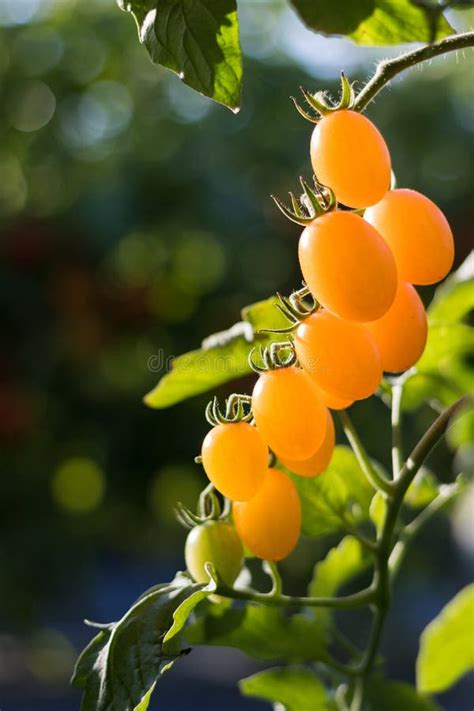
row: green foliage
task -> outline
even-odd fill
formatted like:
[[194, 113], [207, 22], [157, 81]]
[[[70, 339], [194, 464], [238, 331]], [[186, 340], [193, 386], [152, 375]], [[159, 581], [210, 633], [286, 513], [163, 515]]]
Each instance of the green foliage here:
[[474, 308], [474, 285], [472, 268], [473, 260], [469, 259], [438, 288], [428, 311], [429, 332], [425, 352], [417, 365], [415, 373], [405, 385], [402, 404], [405, 409], [414, 409], [424, 402], [435, 397], [437, 401], [443, 405], [448, 405], [472, 388], [473, 369], [469, 358], [474, 350], [474, 330], [468, 323], [468, 315]]
[[374, 679], [369, 686], [367, 696], [370, 703], [370, 707], [372, 711], [407, 711], [441, 711], [440, 707], [431, 699], [426, 698], [417, 692], [415, 688], [406, 683], [378, 679]]
[[430, 693], [436, 693], [446, 690], [466, 673], [474, 668], [474, 646], [473, 642], [474, 622], [474, 584], [463, 589], [442, 609], [440, 613], [424, 630], [420, 639], [420, 647], [417, 663], [417, 687], [421, 692]]
[[370, 504], [369, 513], [370, 519], [374, 524], [378, 532], [382, 529], [385, 518], [387, 507], [386, 499], [384, 495], [381, 491], [377, 491], [374, 495]]
[[352, 525], [369, 520], [369, 508], [374, 491], [364, 476], [355, 456], [347, 446], [336, 446], [330, 464], [323, 476], [312, 478], [299, 477], [295, 475], [291, 475], [300, 495], [302, 506], [303, 522], [302, 527], [305, 534], [311, 536], [318, 536], [322, 534], [336, 532], [344, 529], [346, 522]]
[[236, 0], [158, 0], [118, 0], [119, 7], [133, 14], [137, 22], [140, 40], [146, 47], [153, 62], [172, 70], [190, 87], [235, 111], [239, 110], [240, 102], [242, 71], [242, 58], [239, 37]]
[[287, 711], [335, 711], [336, 707], [333, 701], [329, 698], [323, 685], [309, 669], [298, 667], [289, 667], [287, 668], [276, 668], [265, 670], [245, 679], [240, 682], [240, 688], [243, 695], [262, 699], [282, 704]]
[[215, 584], [196, 584], [186, 575], [179, 572], [170, 584], [158, 585], [140, 597], [119, 622], [105, 626], [83, 652], [77, 663], [72, 680], [73, 687], [84, 689], [82, 711], [145, 711], [157, 680], [183, 652], [180, 643], [180, 633], [194, 607], [215, 590]]
[[[330, 550], [324, 559], [316, 564], [308, 591], [309, 595], [316, 597], [332, 597], [344, 586], [369, 567], [371, 560], [359, 541], [352, 536], [346, 536], [338, 545]], [[319, 624], [326, 626], [331, 622], [331, 612], [326, 609], [315, 610], [315, 616]]]
[[326, 639], [325, 632], [315, 620], [303, 614], [295, 614], [289, 617], [278, 608], [249, 604], [240, 609], [230, 609], [223, 606], [212, 605], [186, 631], [186, 639], [192, 644], [201, 644], [237, 648], [253, 658], [264, 660], [280, 660], [292, 663], [320, 660], [326, 657], [325, 649]]
[[[414, 41], [428, 42], [432, 36], [430, 23], [426, 13], [409, 0], [363, 0], [356, 2], [352, 0], [343, 0], [336, 3], [325, 0], [292, 0], [292, 3], [307, 26], [316, 31], [328, 35], [344, 35], [361, 45], [390, 45]], [[453, 32], [447, 21], [441, 16], [437, 25], [436, 38], [439, 39]]]
[[154, 408], [166, 408], [185, 399], [205, 392], [220, 385], [243, 376], [252, 372], [248, 362], [248, 355], [255, 346], [264, 346], [274, 339], [265, 334], [258, 334], [259, 330], [265, 328], [281, 328], [287, 326], [286, 320], [276, 308], [276, 296], [246, 307], [242, 311], [242, 322], [236, 324], [227, 331], [216, 334], [206, 339], [202, 348], [180, 356], [173, 360], [170, 372], [165, 374], [154, 389], [145, 398], [146, 404]]
[[425, 467], [421, 468], [408, 490], [404, 500], [405, 504], [412, 508], [418, 509], [423, 508], [436, 498], [439, 492], [439, 485], [434, 475]]

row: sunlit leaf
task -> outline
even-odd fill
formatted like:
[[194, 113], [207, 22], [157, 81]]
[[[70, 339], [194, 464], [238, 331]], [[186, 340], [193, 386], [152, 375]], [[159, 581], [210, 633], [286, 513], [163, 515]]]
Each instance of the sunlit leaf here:
[[402, 403], [404, 409], [412, 409], [429, 400], [434, 400], [444, 406], [449, 405], [458, 398], [471, 390], [474, 374], [472, 363], [472, 354], [474, 350], [474, 329], [468, 323], [469, 314], [474, 310], [474, 281], [473, 276], [474, 258], [470, 257], [437, 290], [428, 311], [429, 330], [427, 344], [423, 355], [416, 367], [415, 375], [405, 384]]
[[262, 699], [272, 702], [281, 704], [288, 711], [336, 711], [334, 700], [330, 699], [323, 684], [310, 669], [296, 667], [267, 669], [241, 681], [239, 686], [243, 695]]
[[385, 497], [381, 491], [377, 491], [372, 499], [370, 506], [369, 512], [370, 518], [379, 532], [382, 529], [385, 518], [387, 507], [387, 503]]
[[194, 624], [187, 628], [186, 637], [191, 644], [202, 644], [237, 648], [253, 658], [264, 660], [282, 660], [294, 663], [324, 659], [326, 638], [324, 632], [316, 621], [302, 614], [295, 614], [288, 618], [279, 608], [250, 605], [240, 609], [232, 609], [214, 606], [204, 615], [200, 616]]
[[466, 673], [474, 668], [474, 584], [463, 589], [442, 609], [440, 613], [425, 629], [420, 638], [420, 648], [417, 660], [417, 686], [420, 691], [427, 693], [436, 693], [446, 690], [462, 677]]
[[140, 41], [145, 44], [153, 62], [168, 68], [177, 74], [183, 82], [199, 92], [236, 111], [240, 108], [242, 69], [242, 57], [240, 45], [236, 0], [118, 0], [119, 7], [134, 14], [138, 26]]
[[428, 505], [439, 494], [439, 485], [434, 475], [424, 467], [422, 467], [411, 484], [404, 498], [404, 503], [413, 508], [422, 508]]
[[[317, 597], [331, 597], [337, 594], [340, 589], [369, 567], [371, 559], [358, 540], [351, 536], [346, 536], [338, 545], [330, 550], [324, 559], [317, 563], [314, 569], [312, 580], [309, 587], [308, 594]], [[330, 619], [330, 611], [326, 609], [316, 609], [315, 616], [320, 624], [327, 624]]]
[[[426, 13], [409, 0], [349, 0], [340, 0], [336, 3], [325, 0], [290, 0], [306, 25], [317, 32], [329, 35], [342, 35], [350, 37], [354, 42], [364, 45], [389, 45], [410, 42], [427, 42], [431, 40], [431, 28]], [[454, 32], [442, 14], [437, 24], [436, 38], [439, 39]]]
[[213, 582], [208, 585], [193, 583], [188, 576], [179, 573], [169, 585], [160, 585], [141, 596], [120, 621], [100, 631], [80, 656], [72, 680], [73, 687], [84, 689], [81, 711], [146, 711], [157, 680], [185, 650], [181, 648], [179, 635], [192, 609], [202, 600], [212, 594], [215, 588]]
[[374, 679], [367, 688], [367, 695], [370, 706], [370, 711], [406, 711], [441, 711], [440, 707], [431, 699], [427, 698], [422, 695], [412, 686], [406, 683], [394, 681], [388, 681], [381, 679]]
[[275, 306], [277, 298], [273, 297], [244, 308], [242, 312], [242, 321], [226, 331], [215, 334], [204, 341], [202, 348], [180, 356], [173, 360], [170, 372], [164, 374], [157, 386], [145, 397], [146, 404], [154, 408], [166, 408], [192, 396], [200, 394], [252, 372], [248, 362], [248, 356], [253, 347], [264, 345], [279, 338], [257, 333], [262, 328], [284, 328], [289, 324]]
[[325, 472], [320, 476], [313, 478], [300, 477], [295, 475], [291, 476], [300, 494], [303, 516], [303, 531], [306, 535], [315, 536], [343, 529], [345, 518], [352, 524], [369, 519], [369, 507], [374, 491], [362, 472], [355, 456], [347, 446], [337, 446], [334, 451], [331, 462]]

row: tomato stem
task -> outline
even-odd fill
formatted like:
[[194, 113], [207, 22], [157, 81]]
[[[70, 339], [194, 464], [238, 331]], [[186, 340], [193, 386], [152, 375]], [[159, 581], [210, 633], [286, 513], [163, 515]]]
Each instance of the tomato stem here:
[[400, 73], [424, 61], [446, 53], [474, 46], [474, 32], [467, 32], [450, 36], [434, 43], [401, 55], [393, 59], [381, 61], [378, 65], [375, 73], [358, 94], [353, 105], [354, 110], [363, 111], [366, 107], [385, 86], [389, 82]]
[[392, 497], [394, 488], [393, 483], [387, 480], [373, 465], [366, 451], [359, 438], [352, 422], [349, 416], [345, 410], [340, 410], [338, 414], [346, 436], [360, 465], [363, 472], [369, 482], [375, 490], [380, 490]]

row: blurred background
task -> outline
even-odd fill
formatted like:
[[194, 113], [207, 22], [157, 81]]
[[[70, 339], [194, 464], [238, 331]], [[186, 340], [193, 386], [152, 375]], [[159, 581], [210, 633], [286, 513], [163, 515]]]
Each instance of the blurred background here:
[[[288, 99], [302, 83], [310, 89], [336, 88], [340, 69], [361, 82], [372, 70], [376, 59], [400, 51], [361, 48], [339, 39], [323, 39], [306, 30], [281, 2], [240, 2], [245, 68], [243, 108], [238, 116], [196, 95], [165, 70], [152, 65], [137, 40], [134, 22], [109, 0], [0, 0], [0, 305], [2, 316], [0, 367], [0, 704], [2, 711], [71, 711], [80, 708], [80, 693], [69, 689], [69, 678], [77, 653], [91, 636], [81, 619], [116, 620], [146, 586], [170, 579], [183, 564], [183, 532], [174, 521], [173, 508], [177, 498], [192, 506], [205, 481], [194, 459], [207, 428], [203, 415], [206, 395], [162, 412], [144, 407], [142, 397], [159, 379], [156, 354], [175, 355], [198, 346], [204, 337], [238, 320], [241, 306], [299, 284], [296, 249], [298, 229], [279, 216], [268, 196], [296, 188], [299, 173], [309, 175], [308, 141], [311, 127], [298, 116]], [[458, 264], [467, 254], [474, 204], [472, 51], [440, 59], [402, 75], [368, 111], [388, 140], [399, 185], [421, 189], [444, 209], [455, 231]], [[468, 579], [473, 560], [473, 496], [468, 496], [446, 517], [429, 526], [406, 562], [384, 644], [391, 675], [412, 682], [418, 634]], [[241, 699], [235, 681], [259, 667], [235, 651], [197, 650], [164, 677], [152, 708], [239, 711], [267, 708], [263, 703]], [[374, 400], [354, 409], [354, 418], [373, 455], [387, 463], [388, 412]], [[325, 554], [327, 540], [301, 547], [283, 566], [294, 589], [303, 589], [314, 560]], [[473, 679], [466, 679], [440, 700], [447, 711], [471, 711], [474, 691]], [[461, 468], [447, 444], [439, 447], [429, 465], [446, 482]], [[433, 416], [423, 409], [409, 420], [407, 439], [416, 438]]]

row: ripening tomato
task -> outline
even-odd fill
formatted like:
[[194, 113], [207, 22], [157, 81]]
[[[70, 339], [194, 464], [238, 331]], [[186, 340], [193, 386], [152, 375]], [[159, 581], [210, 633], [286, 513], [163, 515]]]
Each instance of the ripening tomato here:
[[185, 547], [185, 560], [188, 571], [196, 582], [206, 583], [209, 579], [204, 567], [206, 562], [212, 563], [218, 575], [227, 586], [232, 586], [240, 571], [243, 563], [243, 546], [235, 529], [230, 523], [220, 520], [213, 520], [194, 527], [187, 536]]
[[266, 442], [277, 455], [291, 459], [301, 460], [309, 458], [321, 444], [325, 435], [327, 419], [326, 415], [327, 411], [320, 400], [310, 377], [301, 369], [294, 366], [267, 371], [261, 374], [253, 390], [252, 399], [252, 409], [257, 428]]
[[298, 493], [292, 481], [282, 472], [272, 467], [268, 471], [263, 485], [255, 496], [249, 502], [233, 503], [233, 515], [236, 528], [243, 542], [254, 555], [265, 560], [276, 561], [283, 559], [294, 549], [299, 537], [301, 525], [301, 506]]
[[327, 418], [327, 425], [326, 434], [322, 444], [309, 459], [302, 461], [295, 461], [283, 459], [282, 464], [288, 469], [296, 474], [306, 477], [314, 477], [323, 473], [329, 464], [335, 447], [335, 431], [333, 419], [328, 411]]
[[338, 110], [322, 118], [317, 124], [312, 134], [310, 148], [311, 160], [314, 172], [319, 182], [333, 190], [338, 200], [348, 207], [363, 208], [374, 204], [380, 200], [389, 188], [391, 176], [391, 161], [389, 152], [383, 137], [373, 123], [362, 114], [349, 110]]
[[377, 229], [391, 249], [397, 264], [399, 278], [412, 284], [425, 285], [436, 283], [445, 277], [451, 269], [454, 258], [454, 243], [451, 229], [443, 213], [430, 199], [414, 190], [406, 189], [397, 189], [387, 193], [380, 202], [367, 210], [364, 215], [364, 219]]
[[380, 384], [382, 373], [381, 358], [374, 338], [364, 325], [340, 319], [324, 309], [320, 309], [303, 321], [297, 328], [294, 340], [296, 353], [304, 370], [316, 381], [317, 385], [329, 393], [348, 400], [363, 399], [373, 394]]
[[391, 307], [381, 319], [371, 322], [366, 325], [377, 344], [381, 357], [383, 371], [396, 372], [402, 372], [413, 366], [420, 358], [426, 345], [428, 325], [424, 306], [418, 294], [413, 286], [405, 282], [399, 282], [396, 297]]
[[263, 483], [268, 465], [268, 449], [260, 434], [255, 427], [245, 422], [219, 424], [209, 431], [203, 442], [202, 449], [202, 463], [207, 476], [220, 493], [232, 500], [244, 501], [253, 497]]
[[316, 381], [313, 379], [315, 385], [319, 396], [324, 405], [328, 408], [332, 410], [340, 410], [345, 409], [351, 406], [354, 401], [346, 398], [342, 398], [335, 395], [326, 391], [317, 385]]
[[314, 296], [325, 308], [341, 318], [351, 321], [365, 322], [378, 319], [387, 311], [394, 299], [397, 285], [397, 273], [394, 259], [387, 245], [377, 231], [355, 213], [335, 211], [320, 216], [304, 229], [299, 242], [299, 259], [302, 272], [307, 285]]

